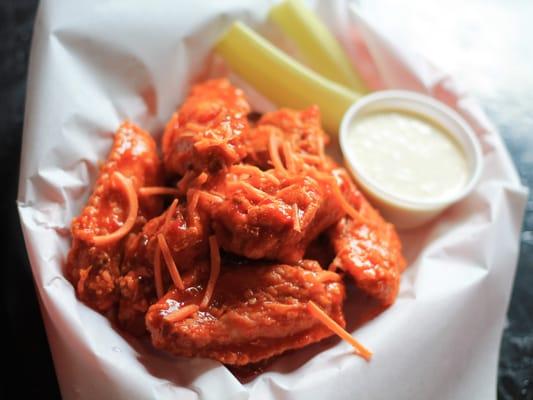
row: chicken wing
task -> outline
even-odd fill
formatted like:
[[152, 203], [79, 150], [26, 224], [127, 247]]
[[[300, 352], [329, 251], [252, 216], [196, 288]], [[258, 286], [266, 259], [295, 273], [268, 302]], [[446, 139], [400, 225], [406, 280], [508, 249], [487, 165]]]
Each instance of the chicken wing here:
[[[93, 238], [102, 235], [108, 235], [120, 229], [124, 225], [131, 205], [121, 189], [119, 190], [120, 181], [117, 177], [117, 173], [129, 182], [135, 190], [145, 185], [160, 185], [162, 177], [161, 165], [158, 157], [155, 143], [149, 134], [132, 124], [127, 122], [120, 126], [115, 135], [113, 147], [106, 161], [102, 166], [93, 192], [80, 215], [72, 221], [71, 229], [73, 240], [67, 261], [67, 274], [76, 289], [78, 297], [92, 307], [103, 312], [110, 310], [118, 301], [117, 279], [120, 274], [120, 265], [122, 257], [124, 238], [117, 237], [104, 243], [94, 243]], [[147, 219], [160, 214], [162, 205], [158, 198], [141, 198], [139, 202], [139, 211], [133, 229], [138, 230]]]
[[202, 198], [198, 205], [210, 218], [211, 226], [217, 237], [218, 242], [224, 250], [253, 259], [265, 258], [282, 262], [295, 263], [301, 260], [309, 244], [323, 231], [339, 220], [344, 214], [338, 200], [332, 193], [332, 182], [303, 174], [296, 174], [285, 176], [272, 170], [264, 171], [252, 166], [234, 165], [225, 172], [213, 177], [202, 188], [210, 197]]
[[242, 365], [266, 359], [291, 349], [299, 348], [331, 336], [332, 332], [307, 312], [307, 301], [313, 301], [341, 325], [345, 324], [342, 308], [345, 292], [341, 277], [333, 272], [323, 270], [315, 261], [305, 261], [298, 265], [232, 265], [223, 267], [209, 306], [202, 310], [197, 310], [196, 305], [200, 303], [203, 289], [201, 285], [182, 291], [173, 290], [150, 308], [146, 315], [146, 323], [151, 335], [154, 346], [177, 355], [192, 357], [208, 357], [227, 364]]
[[354, 280], [356, 284], [361, 290], [385, 305], [389, 305], [393, 303], [397, 295], [399, 287], [400, 275], [406, 264], [401, 252], [401, 243], [393, 225], [383, 220], [378, 211], [374, 209], [355, 187], [344, 169], [338, 168], [334, 172], [341, 181], [341, 187], [346, 198], [359, 213], [362, 219], [356, 220], [346, 217], [340, 220], [328, 233], [333, 245], [336, 256], [329, 268], [334, 270], [338, 268], [348, 273]]
[[[316, 105], [301, 111], [284, 108], [264, 114], [259, 120], [254, 128], [250, 129], [245, 136], [245, 143], [247, 147], [247, 155], [244, 162], [257, 166], [264, 170], [274, 167], [269, 151], [271, 136], [275, 136], [295, 153], [302, 157], [309, 164], [323, 162], [324, 146], [329, 142], [329, 138], [321, 127], [320, 112]], [[287, 154], [282, 150], [281, 158], [287, 163]]]
[[[206, 224], [201, 219], [196, 210], [188, 212], [186, 207], [173, 204], [161, 215], [147, 222], [137, 235], [131, 235], [125, 246], [124, 257], [121, 267], [121, 275], [118, 279], [120, 290], [120, 298], [118, 316], [118, 320], [122, 328], [133, 334], [139, 335], [145, 332], [144, 316], [149, 306], [157, 300], [156, 285], [154, 278], [154, 267], [159, 233], [163, 236], [172, 256], [176, 263], [180, 274], [185, 274], [184, 283], [188, 286], [195, 284], [203, 277], [207, 276], [209, 271], [207, 263], [203, 262], [208, 253]], [[165, 294], [168, 287], [173, 283], [164, 262], [160, 267], [161, 275], [161, 290]]]
[[183, 175], [190, 170], [215, 172], [224, 167], [238, 162], [247, 154], [242, 140], [248, 129], [247, 115], [250, 109], [241, 90], [234, 87], [226, 79], [210, 80], [210, 81], [194, 86], [189, 96], [178, 111], [172, 117], [165, 130], [162, 143], [165, 167], [167, 171], [174, 174]]

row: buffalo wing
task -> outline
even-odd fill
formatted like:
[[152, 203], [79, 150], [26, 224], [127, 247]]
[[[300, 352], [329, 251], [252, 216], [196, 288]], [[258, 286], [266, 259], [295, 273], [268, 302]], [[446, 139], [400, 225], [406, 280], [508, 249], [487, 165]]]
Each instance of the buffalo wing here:
[[[120, 266], [122, 259], [124, 238], [98, 244], [93, 241], [94, 237], [111, 234], [119, 229], [126, 219], [131, 206], [119, 186], [118, 177], [122, 176], [129, 181], [135, 190], [145, 185], [157, 185], [161, 183], [161, 168], [155, 143], [149, 134], [130, 123], [123, 123], [115, 134], [113, 146], [106, 162], [102, 165], [94, 190], [81, 214], [72, 221], [73, 244], [67, 259], [67, 274], [74, 285], [79, 298], [95, 309], [104, 312], [110, 310], [118, 300], [117, 280], [120, 275]], [[153, 217], [161, 212], [161, 200], [156, 198], [140, 199], [134, 230], [139, 229], [147, 219]]]
[[[190, 307], [199, 304], [203, 289], [201, 284], [183, 291], [173, 290], [151, 307], [146, 315], [146, 323], [155, 346], [177, 355], [192, 357], [196, 356], [212, 358], [226, 364], [241, 365], [266, 359], [290, 349], [296, 349], [321, 340], [332, 335], [331, 331], [307, 312], [307, 302], [313, 301], [341, 326], [345, 324], [342, 309], [345, 292], [341, 277], [335, 273], [323, 270], [316, 262], [304, 261], [299, 265], [252, 265], [224, 266], [209, 306], [205, 310]], [[189, 313], [183, 314], [186, 306], [190, 309]]]

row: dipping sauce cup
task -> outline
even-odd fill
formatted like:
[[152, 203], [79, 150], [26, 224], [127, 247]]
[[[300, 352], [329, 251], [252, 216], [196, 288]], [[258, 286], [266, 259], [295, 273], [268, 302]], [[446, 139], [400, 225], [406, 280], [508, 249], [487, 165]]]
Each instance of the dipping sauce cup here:
[[346, 112], [342, 120], [339, 133], [340, 146], [347, 165], [362, 191], [373, 200], [385, 218], [393, 223], [400, 229], [405, 229], [417, 227], [431, 220], [449, 206], [461, 200], [471, 192], [479, 177], [482, 166], [482, 157], [480, 147], [473, 131], [461, 116], [447, 106], [427, 96], [407, 91], [380, 91], [364, 96], [352, 105]]

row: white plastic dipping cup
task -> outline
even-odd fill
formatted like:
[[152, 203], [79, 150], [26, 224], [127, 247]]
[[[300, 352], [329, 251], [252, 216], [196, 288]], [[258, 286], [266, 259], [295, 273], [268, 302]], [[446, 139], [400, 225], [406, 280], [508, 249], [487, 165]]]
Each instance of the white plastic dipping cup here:
[[[361, 189], [373, 202], [380, 210], [384, 217], [401, 229], [415, 228], [433, 219], [446, 208], [462, 199], [471, 192], [478, 180], [482, 167], [482, 155], [478, 141], [469, 125], [453, 110], [447, 106], [427, 96], [407, 91], [394, 90], [377, 92], [365, 96], [352, 105], [346, 112], [342, 120], [339, 132], [340, 145], [346, 164]], [[415, 199], [411, 197], [407, 199], [400, 194], [388, 190], [381, 184], [366, 173], [358, 161], [351, 146], [349, 138], [353, 124], [362, 117], [381, 112], [387, 113], [393, 111], [417, 116], [439, 127], [443, 134], [447, 134], [461, 149], [466, 160], [467, 170], [467, 177], [460, 187], [445, 196], [434, 199]]]

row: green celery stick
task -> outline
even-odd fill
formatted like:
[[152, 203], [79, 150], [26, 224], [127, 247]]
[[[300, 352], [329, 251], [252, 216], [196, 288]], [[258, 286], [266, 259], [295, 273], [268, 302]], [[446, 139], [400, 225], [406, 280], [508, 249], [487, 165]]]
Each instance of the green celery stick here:
[[368, 89], [353, 68], [344, 51], [336, 39], [317, 15], [300, 0], [285, 0], [271, 9], [269, 17], [297, 46], [307, 65], [312, 69], [333, 81], [362, 93], [366, 93]]
[[236, 22], [222, 35], [214, 50], [223, 57], [233, 70], [266, 97], [279, 106], [284, 106], [299, 109], [315, 104], [320, 107], [324, 129], [333, 135], [337, 135], [339, 126], [344, 113], [350, 105], [360, 98], [359, 94], [325, 78], [294, 60], [241, 22]]

